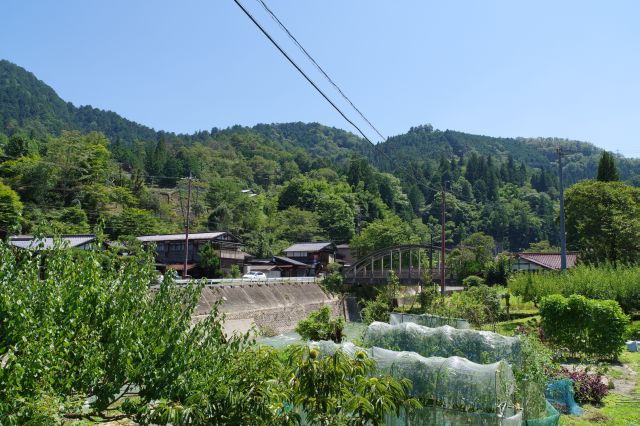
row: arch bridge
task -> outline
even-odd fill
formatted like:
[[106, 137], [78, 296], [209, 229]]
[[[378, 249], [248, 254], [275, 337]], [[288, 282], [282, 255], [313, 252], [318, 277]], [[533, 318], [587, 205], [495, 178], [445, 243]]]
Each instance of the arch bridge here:
[[389, 271], [394, 271], [398, 277], [401, 284], [407, 285], [424, 283], [425, 280], [439, 279], [440, 255], [441, 247], [436, 245], [408, 244], [383, 248], [360, 259], [343, 271], [345, 285], [368, 284], [383, 284], [387, 282]]

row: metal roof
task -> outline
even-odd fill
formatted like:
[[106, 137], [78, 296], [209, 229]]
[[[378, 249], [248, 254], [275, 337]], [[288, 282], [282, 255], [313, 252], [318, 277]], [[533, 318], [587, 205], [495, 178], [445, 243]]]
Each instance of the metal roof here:
[[82, 246], [95, 240], [97, 236], [89, 234], [81, 234], [77, 235], [62, 235], [58, 238], [50, 237], [39, 238], [29, 235], [12, 236], [10, 239], [10, 244], [16, 247], [26, 249], [32, 249], [45, 250], [54, 248], [55, 242], [59, 241], [63, 243], [65, 247], [72, 248]]
[[[561, 269], [561, 254], [557, 252], [537, 253], [529, 253], [523, 252], [521, 253], [516, 253], [514, 257], [536, 264], [546, 269], [559, 270]], [[578, 252], [567, 252], [567, 269], [575, 266], [578, 256]]]
[[320, 251], [324, 249], [329, 246], [333, 246], [333, 243], [329, 242], [317, 242], [313, 243], [301, 243], [295, 244], [282, 251], [286, 252], [311, 252]]
[[288, 257], [284, 256], [274, 256], [274, 259], [296, 266], [300, 266], [310, 268], [311, 266], [305, 263], [297, 261]]
[[[186, 236], [183, 232], [180, 234], [175, 234], [153, 235], [143, 236], [137, 237], [137, 240], [144, 242], [174, 241], [185, 240]], [[189, 240], [205, 240], [214, 239], [228, 233], [226, 232], [207, 232], [205, 233], [189, 233]]]

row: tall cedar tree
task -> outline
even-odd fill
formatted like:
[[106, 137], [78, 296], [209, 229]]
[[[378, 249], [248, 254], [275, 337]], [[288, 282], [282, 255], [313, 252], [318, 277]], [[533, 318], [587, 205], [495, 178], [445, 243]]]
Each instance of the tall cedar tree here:
[[605, 182], [618, 181], [619, 179], [619, 175], [616, 167], [614, 158], [612, 154], [606, 151], [604, 151], [600, 159], [598, 167], [597, 176], [597, 180]]

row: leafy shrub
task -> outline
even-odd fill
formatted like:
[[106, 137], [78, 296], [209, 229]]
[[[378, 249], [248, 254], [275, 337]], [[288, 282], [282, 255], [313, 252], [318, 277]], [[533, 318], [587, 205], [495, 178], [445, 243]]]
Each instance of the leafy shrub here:
[[558, 348], [567, 350], [574, 355], [580, 354], [602, 358], [616, 359], [621, 352], [624, 344], [624, 336], [629, 320], [616, 301], [608, 300], [594, 300], [578, 295], [573, 295], [568, 298], [558, 295], [551, 295], [543, 299], [540, 306], [541, 324], [546, 339]]
[[[292, 403], [303, 410], [308, 424], [321, 425], [374, 425], [384, 424], [388, 415], [392, 413], [398, 416], [402, 413], [421, 408], [421, 404], [409, 395], [412, 385], [408, 379], [397, 379], [390, 375], [376, 374], [375, 362], [362, 351], [357, 352], [352, 358], [340, 350], [331, 355], [324, 355], [317, 349], [310, 349], [306, 346], [293, 346], [288, 349], [290, 367], [293, 372], [289, 385], [294, 396]], [[298, 422], [290, 422], [289, 424], [298, 424]]]
[[538, 274], [532, 274], [524, 272], [513, 274], [509, 280], [509, 287], [513, 295], [522, 296], [524, 301], [533, 301], [537, 303], [544, 297], [553, 294], [560, 294], [567, 297], [573, 294], [578, 294], [593, 299], [617, 301], [626, 313], [630, 313], [636, 310], [640, 310], [640, 266], [620, 266], [616, 269], [611, 266], [601, 266], [579, 265], [563, 273], [549, 272]]
[[441, 299], [437, 299], [431, 310], [435, 314], [444, 316], [461, 318], [465, 319], [475, 326], [479, 326], [489, 323], [494, 323], [498, 320], [501, 310], [500, 302], [501, 298], [497, 289], [489, 287], [485, 285], [481, 285], [477, 287], [472, 287], [465, 291], [453, 293], [451, 296]]
[[[513, 371], [517, 383], [516, 398], [524, 403], [525, 411], [524, 415], [526, 419], [542, 418], [546, 410], [546, 402], [544, 398], [536, 398], [541, 392], [548, 380], [550, 375], [554, 375], [558, 368], [554, 362], [551, 351], [545, 346], [542, 343], [534, 330], [526, 329], [526, 333], [520, 334], [521, 348], [519, 361], [513, 364]], [[523, 400], [527, 397], [527, 402]]]
[[344, 319], [339, 317], [332, 318], [332, 313], [329, 305], [324, 305], [317, 311], [310, 314], [307, 318], [300, 321], [297, 325], [295, 331], [300, 334], [303, 339], [312, 341], [329, 340], [340, 343], [342, 339], [342, 333], [344, 326]]
[[581, 404], [599, 404], [609, 391], [608, 387], [603, 381], [603, 376], [598, 373], [591, 373], [584, 370], [576, 371], [572, 371], [562, 366], [557, 374], [557, 378], [568, 378], [574, 381], [575, 401]]
[[485, 284], [485, 280], [482, 278], [478, 276], [474, 275], [469, 275], [471, 276], [466, 277], [462, 282], [465, 287], [470, 288], [468, 287], [479, 286]]
[[489, 285], [497, 285], [506, 286], [511, 273], [511, 262], [509, 257], [505, 253], [500, 253], [495, 261], [488, 262], [485, 266], [486, 284]]
[[394, 308], [394, 303], [399, 291], [399, 280], [395, 272], [390, 271], [388, 281], [386, 285], [379, 289], [376, 298], [372, 300], [361, 300], [360, 303], [362, 307], [361, 312], [362, 321], [366, 324], [369, 324], [375, 321], [389, 322], [389, 314]]
[[[253, 419], [261, 417], [266, 425], [278, 423], [273, 406], [281, 403], [288, 384], [273, 382], [286, 374], [271, 352], [250, 345], [250, 336], [225, 336], [217, 305], [212, 307], [211, 315], [196, 324], [192, 324], [192, 314], [200, 299], [203, 283], [175, 284], [168, 275], [152, 293], [148, 287], [153, 281], [153, 260], [150, 256], [134, 253], [121, 257], [109, 251], [79, 251], [55, 249], [43, 253], [15, 252], [0, 241], [0, 357], [0, 423], [5, 424], [61, 424], [63, 417], [86, 412], [88, 418], [126, 400], [122, 410], [142, 424], [253, 424]], [[124, 388], [138, 391], [137, 398], [130, 399], [120, 391]], [[82, 408], [83, 402], [92, 397], [88, 407]]]
[[630, 340], [640, 340], [640, 322], [635, 322], [631, 324], [630, 324], [627, 330], [625, 335], [625, 339]]
[[239, 266], [240, 265], [233, 264], [235, 265], [231, 265], [230, 272], [232, 278], [240, 278], [242, 274], [241, 273]]
[[370, 324], [375, 321], [388, 322], [389, 320], [389, 314], [393, 308], [388, 298], [386, 298], [381, 292], [374, 300], [363, 300], [359, 303], [362, 305], [361, 316], [363, 323]]
[[337, 294], [342, 293], [343, 289], [342, 287], [343, 281], [343, 276], [339, 271], [334, 271], [325, 276], [320, 285], [328, 292], [333, 294]]
[[439, 295], [439, 291], [435, 286], [431, 285], [431, 286], [424, 286], [418, 295], [418, 300], [423, 310], [426, 311], [431, 307], [434, 301]]

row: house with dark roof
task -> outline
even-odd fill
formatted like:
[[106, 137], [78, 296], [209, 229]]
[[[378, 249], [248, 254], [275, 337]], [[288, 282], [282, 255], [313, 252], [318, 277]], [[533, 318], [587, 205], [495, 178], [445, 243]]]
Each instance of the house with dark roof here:
[[349, 244], [341, 244], [336, 246], [337, 248], [336, 257], [336, 261], [340, 263], [344, 267], [348, 267], [352, 265], [356, 262], [356, 257], [355, 259], [354, 254], [350, 249]]
[[82, 250], [90, 250], [99, 248], [96, 238], [96, 235], [90, 234], [66, 234], [59, 237], [37, 237], [29, 235], [21, 235], [11, 236], [9, 240], [9, 244], [20, 249], [34, 250], [38, 251], [43, 250], [49, 250], [54, 248], [56, 243], [61, 244], [65, 248], [72, 248]]
[[[542, 252], [534, 253], [521, 252], [512, 254], [512, 260], [511, 267], [512, 271], [529, 271], [533, 272], [538, 271], [559, 271], [561, 268], [561, 253], [555, 252]], [[571, 268], [576, 265], [578, 258], [578, 252], [569, 251], [566, 256], [567, 258], [567, 268]]]
[[220, 270], [229, 273], [232, 265], [237, 265], [242, 271], [247, 254], [241, 250], [242, 242], [237, 238], [226, 231], [190, 233], [188, 237], [188, 250], [185, 254], [185, 243], [187, 239], [185, 233], [177, 234], [151, 235], [136, 237], [145, 246], [155, 245], [155, 256], [158, 269], [164, 272], [169, 268], [182, 272], [184, 268], [185, 255], [188, 255], [187, 264], [187, 273], [194, 276], [199, 276], [200, 250], [207, 244], [211, 244], [220, 259]]
[[275, 256], [269, 259], [250, 259], [245, 262], [245, 272], [254, 271], [264, 272], [268, 278], [293, 277], [299, 277], [314, 276], [314, 267], [311, 265], [291, 259], [285, 256]]
[[337, 249], [334, 243], [330, 242], [309, 242], [307, 243], [297, 243], [283, 250], [285, 257], [305, 264], [314, 267], [315, 274], [326, 270], [326, 267], [330, 264], [335, 262]]

